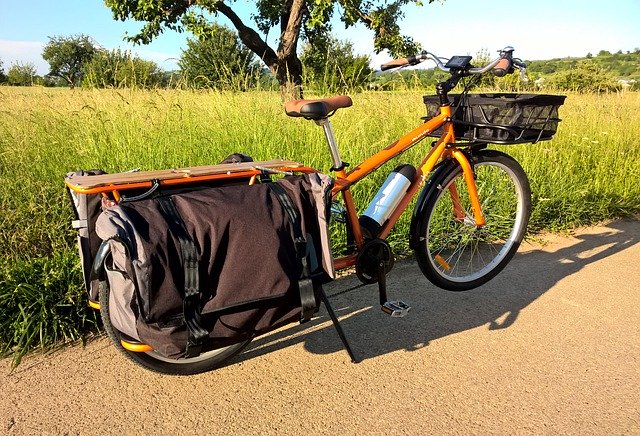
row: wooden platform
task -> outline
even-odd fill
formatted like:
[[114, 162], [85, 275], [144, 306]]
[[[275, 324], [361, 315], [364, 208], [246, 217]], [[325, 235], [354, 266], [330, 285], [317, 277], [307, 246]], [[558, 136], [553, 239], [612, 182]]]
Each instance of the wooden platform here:
[[272, 160], [268, 161], [236, 163], [150, 171], [140, 171], [87, 176], [74, 176], [64, 179], [68, 187], [77, 192], [86, 193], [104, 192], [109, 190], [130, 189], [141, 187], [150, 186], [153, 181], [158, 181], [162, 184], [177, 184], [216, 179], [255, 175], [267, 170], [273, 170], [274, 172], [303, 171], [308, 169], [298, 162], [286, 160]]

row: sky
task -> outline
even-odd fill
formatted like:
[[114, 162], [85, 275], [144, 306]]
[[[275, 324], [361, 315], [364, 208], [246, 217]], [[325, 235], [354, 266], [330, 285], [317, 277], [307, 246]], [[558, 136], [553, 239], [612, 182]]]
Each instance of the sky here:
[[[482, 50], [494, 53], [504, 46], [513, 46], [517, 57], [530, 60], [540, 60], [571, 56], [584, 56], [588, 53], [596, 54], [601, 50], [630, 52], [640, 47], [640, 0], [437, 0], [421, 7], [413, 6], [405, 7], [405, 17], [400, 23], [402, 32], [420, 42], [424, 49], [444, 57], [455, 55], [475, 55]], [[41, 57], [42, 49], [50, 36], [90, 35], [100, 46], [109, 49], [119, 48], [132, 51], [142, 58], [155, 61], [161, 68], [168, 70], [175, 69], [189, 34], [167, 31], [148, 46], [134, 46], [123, 41], [125, 33], [134, 34], [142, 25], [131, 20], [124, 22], [114, 20], [111, 12], [101, 0], [0, 0], [0, 55], [5, 71], [14, 63], [33, 63], [41, 76], [48, 72], [48, 65]], [[386, 53], [374, 54], [371, 32], [361, 26], [347, 29], [336, 19], [333, 27], [335, 35], [342, 40], [349, 40], [358, 54], [369, 55], [375, 67], [391, 58]], [[236, 0], [233, 4], [240, 16], [249, 20], [253, 3], [246, 0]], [[223, 16], [218, 22], [232, 26]], [[269, 42], [273, 42], [275, 35], [271, 35]]]

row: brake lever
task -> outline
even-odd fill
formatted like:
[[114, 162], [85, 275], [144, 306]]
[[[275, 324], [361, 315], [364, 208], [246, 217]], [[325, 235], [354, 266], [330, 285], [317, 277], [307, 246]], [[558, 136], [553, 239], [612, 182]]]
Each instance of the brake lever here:
[[525, 62], [524, 62], [519, 59], [513, 59], [513, 65], [519, 69], [519, 74], [522, 81], [526, 83], [530, 81], [528, 77], [526, 77], [526, 71], [527, 67]]

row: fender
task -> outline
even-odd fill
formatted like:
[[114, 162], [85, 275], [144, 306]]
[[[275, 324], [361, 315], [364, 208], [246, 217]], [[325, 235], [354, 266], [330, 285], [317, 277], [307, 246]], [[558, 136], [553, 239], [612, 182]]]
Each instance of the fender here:
[[111, 254], [110, 249], [108, 241], [103, 241], [97, 251], [92, 266], [90, 274], [90, 279], [93, 280], [106, 281], [105, 259]]

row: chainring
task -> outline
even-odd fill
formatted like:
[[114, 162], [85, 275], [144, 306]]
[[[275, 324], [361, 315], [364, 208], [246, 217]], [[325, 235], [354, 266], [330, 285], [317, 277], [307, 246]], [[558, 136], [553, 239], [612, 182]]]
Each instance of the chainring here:
[[374, 239], [365, 243], [362, 249], [359, 253], [356, 260], [356, 274], [360, 281], [365, 284], [370, 284], [378, 282], [378, 273], [380, 262], [384, 262], [384, 267], [385, 275], [390, 272], [394, 265], [394, 256], [391, 248], [386, 241], [379, 239]]

